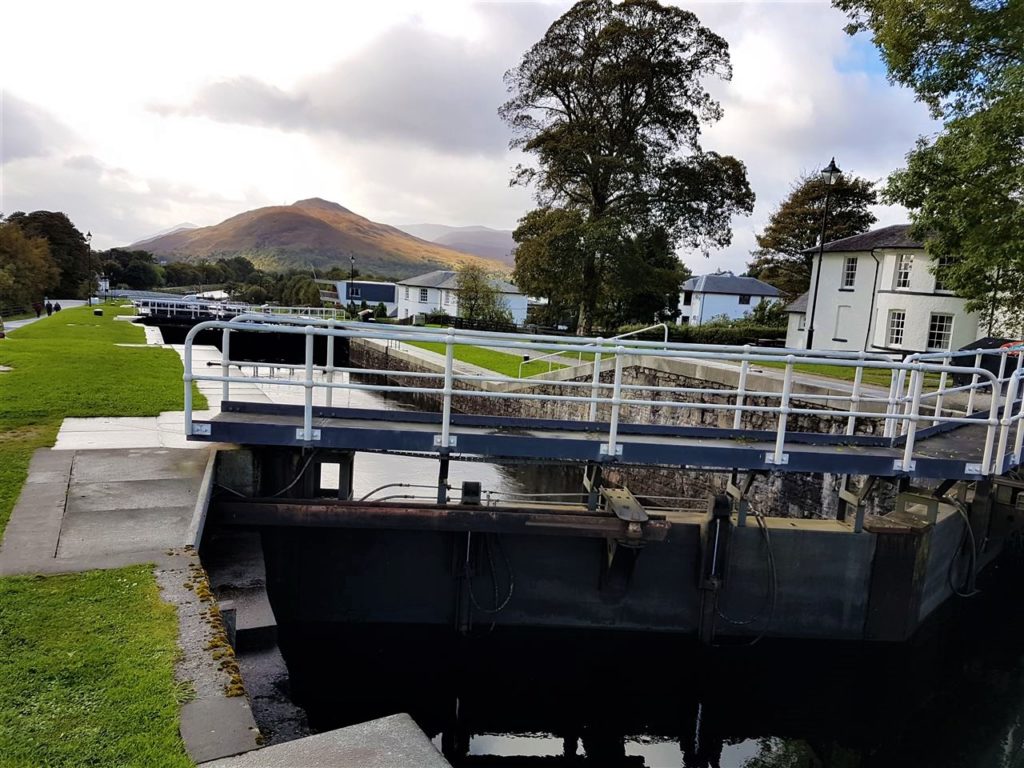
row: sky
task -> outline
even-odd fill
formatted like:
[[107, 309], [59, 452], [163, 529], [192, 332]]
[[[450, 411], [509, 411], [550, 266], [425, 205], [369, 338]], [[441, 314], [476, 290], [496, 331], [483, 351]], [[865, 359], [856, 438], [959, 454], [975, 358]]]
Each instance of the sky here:
[[[373, 220], [393, 224], [426, 222], [511, 229], [534, 204], [530, 189], [509, 186], [510, 171], [523, 157], [508, 148], [509, 132], [496, 113], [507, 96], [502, 76], [570, 5], [566, 3], [377, 0], [373, 3], [180, 1], [170, 4], [55, 1], [42, 6], [20, 2], [4, 10], [5, 39], [0, 51], [0, 211], [64, 210], [98, 250], [127, 244], [181, 223], [211, 225], [242, 211], [316, 196], [331, 200]], [[826, 2], [679, 2], [730, 43], [732, 81], [707, 84], [724, 109], [724, 119], [704, 129], [703, 147], [742, 159], [757, 200], [753, 216], [733, 218], [733, 244], [709, 254], [679, 253], [696, 274], [722, 269], [743, 272], [758, 233], [801, 174], [821, 168], [834, 156], [841, 170], [878, 181], [900, 166], [917, 136], [936, 130], [924, 107], [905, 89], [891, 86], [869, 37], [844, 34], [845, 17]], [[878, 226], [907, 221], [902, 208], [878, 206]]]

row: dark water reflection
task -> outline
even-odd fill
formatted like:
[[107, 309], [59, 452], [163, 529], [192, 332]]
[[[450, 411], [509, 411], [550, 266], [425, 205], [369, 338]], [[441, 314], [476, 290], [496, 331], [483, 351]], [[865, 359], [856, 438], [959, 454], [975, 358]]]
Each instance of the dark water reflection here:
[[[336, 667], [318, 657], [315, 669], [291, 662], [291, 674], [315, 729], [327, 729], [401, 711], [409, 712], [456, 766], [682, 766], [689, 768], [886, 768], [925, 766], [937, 768], [1015, 768], [1024, 764], [1024, 602], [1011, 589], [990, 588], [982, 599], [958, 607], [905, 648], [768, 641], [753, 647], [701, 648], [682, 637], [595, 631], [571, 633], [498, 629], [462, 639], [448, 632], [410, 628], [347, 628], [317, 641], [337, 650]], [[1005, 587], [1019, 582], [1020, 567], [1001, 566], [998, 575]], [[315, 685], [302, 685], [306, 675], [316, 676]]]

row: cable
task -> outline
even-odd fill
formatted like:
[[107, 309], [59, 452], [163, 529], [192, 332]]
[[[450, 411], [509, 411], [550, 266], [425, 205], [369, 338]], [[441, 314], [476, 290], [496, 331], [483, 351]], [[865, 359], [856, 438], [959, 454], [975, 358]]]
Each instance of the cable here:
[[962, 598], [969, 598], [980, 594], [980, 590], [975, 589], [970, 593], [965, 592], [954, 583], [954, 572], [966, 539], [969, 539], [970, 545], [969, 571], [964, 583], [974, 584], [977, 574], [977, 542], [967, 512], [962, 502], [958, 499], [952, 498], [950, 501], [963, 520], [965, 528], [961, 536], [960, 541], [951, 559], [947, 575], [948, 584], [954, 594]]
[[303, 465], [296, 475], [294, 479], [286, 486], [270, 496], [270, 498], [275, 498], [280, 496], [290, 490], [302, 478], [319, 449], [313, 449]]
[[[366, 501], [371, 496], [376, 493], [387, 488], [397, 487], [404, 488], [428, 488], [436, 490], [437, 486], [433, 485], [402, 483], [389, 483], [377, 487], [367, 493], [357, 501]], [[452, 486], [449, 484], [445, 484], [446, 490], [451, 490]]]
[[748, 647], [755, 645], [763, 638], [773, 622], [777, 605], [778, 586], [777, 569], [768, 528], [763, 515], [755, 510], [751, 509], [750, 513], [756, 520], [764, 541], [767, 555], [766, 562], [769, 578], [769, 592], [767, 602], [756, 615], [749, 619], [739, 620], [730, 617], [716, 604], [716, 614], [724, 620], [736, 626], [748, 626], [758, 621], [764, 616], [767, 607], [767, 617], [758, 635], [748, 642], [739, 645]]
[[[494, 608], [485, 608], [480, 605], [473, 590], [468, 560], [466, 564], [466, 578], [470, 600], [473, 606], [482, 613], [494, 615], [500, 613], [509, 603], [514, 593], [515, 584], [514, 573], [508, 556], [501, 544], [500, 538], [492, 534], [486, 534], [484, 540], [484, 547], [488, 560], [493, 592]], [[508, 590], [503, 600], [500, 598], [498, 582], [492, 549], [492, 539], [502, 557], [508, 577]]]

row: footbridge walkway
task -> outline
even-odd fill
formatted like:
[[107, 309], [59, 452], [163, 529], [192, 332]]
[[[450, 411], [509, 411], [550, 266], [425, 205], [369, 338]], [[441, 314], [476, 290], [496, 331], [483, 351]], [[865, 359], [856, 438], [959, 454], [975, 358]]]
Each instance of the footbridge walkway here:
[[[573, 338], [380, 325], [251, 313], [197, 324], [187, 336], [185, 352], [186, 431], [189, 439], [273, 446], [305, 446], [348, 451], [385, 451], [459, 459], [519, 460], [684, 467], [715, 470], [770, 471], [967, 480], [1001, 475], [1021, 464], [1024, 438], [1024, 407], [1020, 398], [1023, 356], [1012, 349], [917, 354], [901, 360], [883, 354], [686, 344], [636, 339]], [[388, 345], [436, 341], [445, 349], [443, 371], [407, 371], [353, 367], [335, 351], [337, 341], [360, 339]], [[467, 372], [455, 362], [457, 345], [475, 345], [534, 357], [556, 354], [569, 366], [587, 360], [576, 378], [561, 370], [526, 378]], [[305, 340], [305, 363], [278, 366], [255, 376], [240, 369], [253, 364], [231, 358], [232, 342], [239, 334], [293, 334]], [[642, 360], [687, 361], [736, 365], [736, 384], [631, 382], [628, 371]], [[337, 394], [346, 390], [422, 396], [438, 404], [437, 410], [388, 411], [335, 406]], [[488, 400], [495, 403], [493, 413], [509, 413], [508, 403], [535, 401], [564, 404], [576, 417], [567, 420], [486, 414], [459, 405]], [[222, 413], [206, 420], [193, 418], [191, 397], [193, 381], [214, 381], [222, 385]], [[213, 330], [221, 333], [221, 365], [204, 371], [193, 365], [192, 345], [197, 333]], [[293, 387], [303, 394], [301, 406], [247, 401], [242, 393], [254, 383]], [[824, 390], [802, 385], [805, 367], [825, 365], [849, 380]], [[678, 423], [679, 418], [652, 419], [652, 415], [714, 413], [697, 427]], [[776, 388], [751, 374], [759, 365], [778, 372]], [[313, 352], [317, 337], [330, 339], [325, 362], [319, 362]], [[811, 421], [829, 428], [808, 431]]]

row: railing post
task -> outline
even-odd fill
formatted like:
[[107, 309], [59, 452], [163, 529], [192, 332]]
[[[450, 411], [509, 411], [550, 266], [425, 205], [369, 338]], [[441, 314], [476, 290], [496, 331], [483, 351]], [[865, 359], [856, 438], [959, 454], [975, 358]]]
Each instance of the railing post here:
[[325, 403], [328, 408], [332, 407], [333, 401], [334, 364], [335, 352], [335, 338], [332, 333], [334, 329], [334, 317], [328, 319], [328, 333], [326, 337], [327, 346], [326, 357], [326, 372], [325, 376], [327, 385], [325, 396]]
[[920, 418], [920, 404], [924, 377], [921, 368], [916, 368], [912, 371], [909, 385], [912, 396], [910, 400], [909, 407], [905, 410], [906, 438], [902, 463], [902, 470], [909, 473], [913, 466], [913, 451], [918, 423]]
[[900, 435], [906, 435], [909, 428], [910, 421], [909, 417], [914, 409], [913, 400], [913, 394], [915, 385], [914, 376], [914, 371], [912, 371], [908, 382], [904, 370], [900, 371], [903, 378], [900, 383], [901, 396], [903, 392], [903, 381], [906, 381], [907, 385], [906, 394], [902, 396], [903, 404], [903, 418], [900, 425]]
[[[1018, 409], [1017, 420], [1017, 428], [1014, 449], [1014, 459], [1018, 464], [1022, 458], [1021, 454], [1024, 449], [1024, 400], [1023, 398], [1021, 404]], [[1017, 375], [1019, 380], [1020, 374]]]
[[993, 470], [994, 474], [1002, 474], [1010, 429], [1013, 418], [1012, 410], [1017, 393], [1019, 382], [1019, 378], [1015, 375], [1010, 378], [1005, 404], [1003, 408], [1003, 415], [1000, 424], [999, 442]]
[[313, 326], [306, 326], [305, 355], [305, 379], [304, 384], [305, 390], [304, 423], [303, 439], [308, 442], [312, 440], [313, 381], [313, 353], [314, 345]]
[[[938, 423], [942, 416], [942, 407], [944, 399], [944, 393], [946, 385], [948, 373], [947, 371], [942, 371], [940, 377], [933, 415], [935, 419], [933, 423]], [[951, 356], [944, 356], [941, 361], [943, 366], [949, 366], [952, 361]]]
[[602, 355], [600, 351], [601, 343], [605, 340], [601, 337], [597, 337], [598, 344], [594, 359], [591, 392], [591, 398], [588, 417], [590, 422], [595, 422], [597, 418], [597, 413], [600, 384], [600, 376]]
[[230, 372], [230, 328], [224, 327], [222, 334], [222, 376], [224, 380], [222, 384], [222, 402], [230, 400], [230, 384], [229, 380]]
[[[855, 376], [851, 396], [851, 401], [850, 409], [851, 413], [858, 411], [864, 369], [862, 365], [857, 365], [855, 372]], [[852, 415], [848, 417], [846, 429], [846, 435], [852, 435], [855, 433], [856, 417]], [[863, 351], [858, 352], [858, 358], [862, 363], [865, 355]]]
[[186, 337], [184, 348], [183, 362], [184, 370], [183, 378], [184, 386], [184, 412], [186, 437], [193, 435], [193, 403], [192, 388], [193, 384], [192, 351], [192, 338]]
[[794, 355], [786, 355], [786, 364], [777, 427], [776, 441], [773, 454], [769, 457], [771, 464], [780, 465], [786, 463], [787, 458], [784, 453], [785, 438], [788, 424], [788, 415], [790, 411], [790, 401], [792, 385], [793, 371], [795, 359]]
[[[977, 386], [978, 384], [978, 374], [976, 373], [972, 375], [966, 415], [971, 416], [974, 412], [974, 406]], [[981, 365], [982, 355], [980, 352], [976, 354], [974, 362], [974, 367], [978, 369]]]
[[617, 450], [617, 435], [621, 406], [621, 389], [624, 348], [620, 346], [615, 349], [615, 364], [611, 405], [607, 450], [609, 458], [615, 457]]
[[733, 421], [733, 429], [737, 430], [741, 428], [743, 408], [745, 397], [747, 376], [749, 369], [749, 361], [746, 357], [750, 351], [750, 345], [746, 343], [743, 347], [744, 358], [742, 361], [739, 376], [735, 409]]
[[450, 447], [450, 430], [453, 384], [454, 352], [454, 329], [449, 327], [445, 342], [446, 346], [443, 392], [442, 428], [441, 437], [441, 450], [446, 453]]
[[895, 420], [888, 417], [895, 413], [898, 382], [898, 372], [895, 368], [891, 369], [890, 380], [890, 387], [887, 399], [886, 417], [883, 429], [883, 437], [888, 438], [893, 437], [896, 425]]

